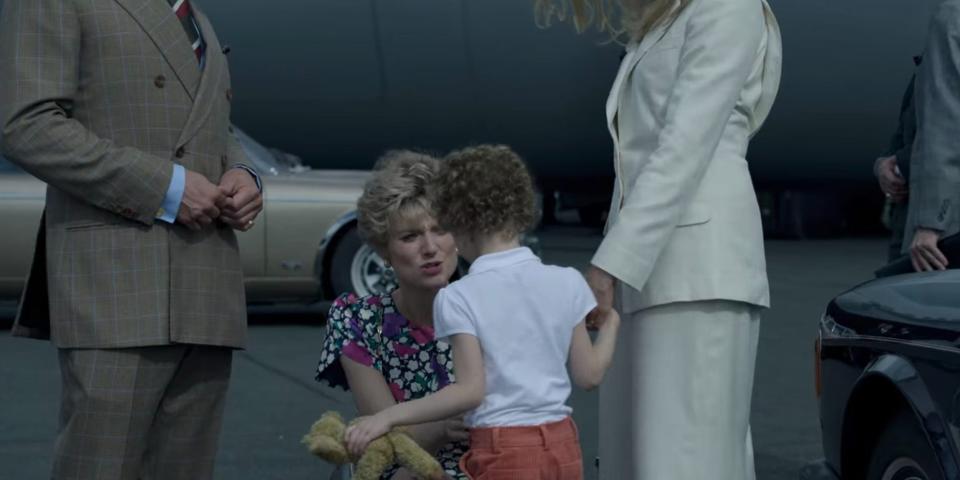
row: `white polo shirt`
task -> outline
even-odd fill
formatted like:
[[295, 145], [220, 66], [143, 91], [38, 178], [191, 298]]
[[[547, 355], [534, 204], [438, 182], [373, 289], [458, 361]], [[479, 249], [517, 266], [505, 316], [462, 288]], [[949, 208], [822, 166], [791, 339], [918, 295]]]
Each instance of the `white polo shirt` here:
[[583, 276], [574, 268], [544, 265], [526, 246], [479, 257], [471, 266], [467, 275], [440, 291], [434, 300], [434, 322], [436, 338], [444, 338], [456, 334], [469, 334], [477, 337], [482, 348], [486, 382], [485, 397], [481, 406], [466, 416], [465, 422], [469, 427], [528, 426], [563, 420], [573, 410], [565, 404], [571, 392], [571, 383], [566, 367], [574, 328], [597, 304]]

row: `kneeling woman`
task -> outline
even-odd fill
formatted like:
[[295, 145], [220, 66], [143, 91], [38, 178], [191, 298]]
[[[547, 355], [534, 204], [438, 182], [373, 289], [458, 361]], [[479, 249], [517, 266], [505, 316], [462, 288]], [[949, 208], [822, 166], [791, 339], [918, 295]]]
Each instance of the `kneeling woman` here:
[[[382, 256], [395, 271], [398, 287], [388, 294], [359, 297], [353, 293], [342, 294], [334, 303], [328, 316], [328, 326], [317, 376], [319, 381], [351, 390], [360, 415], [372, 415], [392, 405], [418, 398], [441, 389], [453, 381], [453, 363], [449, 345], [435, 340], [433, 326], [433, 300], [438, 290], [447, 285], [458, 263], [453, 236], [439, 229], [426, 191], [438, 171], [438, 160], [412, 151], [390, 152], [379, 161], [358, 202], [358, 227], [361, 237]], [[451, 479], [465, 479], [457, 465], [461, 456], [467, 449], [468, 434], [460, 418], [412, 426], [409, 433], [427, 451], [433, 452]], [[384, 478], [410, 478], [406, 472], [393, 469]]]

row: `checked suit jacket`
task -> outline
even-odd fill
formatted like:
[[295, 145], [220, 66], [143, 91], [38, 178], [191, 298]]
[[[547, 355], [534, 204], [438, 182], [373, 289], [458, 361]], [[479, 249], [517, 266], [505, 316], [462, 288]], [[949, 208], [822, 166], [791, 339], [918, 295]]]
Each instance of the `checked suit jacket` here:
[[916, 228], [927, 228], [941, 231], [941, 238], [952, 236], [960, 232], [960, 144], [957, 140], [960, 136], [960, 0], [944, 0], [938, 6], [932, 18], [922, 64], [918, 67], [915, 86], [916, 122], [916, 135], [913, 145], [909, 178], [910, 195], [902, 252], [908, 254]]
[[217, 222], [198, 232], [156, 220], [171, 180], [174, 161], [218, 184], [228, 166], [241, 161], [242, 151], [229, 130], [231, 91], [227, 60], [207, 17], [195, 7], [195, 16], [207, 44], [205, 64], [202, 70], [182, 26], [165, 0], [5, 0], [0, 18], [0, 119], [3, 154], [48, 185], [44, 220], [41, 224], [33, 266], [14, 326], [14, 335], [50, 338], [59, 348], [117, 348], [178, 343], [243, 347], [246, 334], [244, 287], [235, 231]]

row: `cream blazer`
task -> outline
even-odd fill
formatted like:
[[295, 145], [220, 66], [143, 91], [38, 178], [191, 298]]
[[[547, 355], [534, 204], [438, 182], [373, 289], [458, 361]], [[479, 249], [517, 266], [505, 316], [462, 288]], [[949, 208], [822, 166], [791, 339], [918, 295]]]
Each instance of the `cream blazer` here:
[[650, 31], [638, 42], [630, 42], [609, 96], [606, 112], [614, 147], [616, 182], [604, 239], [591, 262], [619, 279], [618, 295], [623, 314], [671, 302], [724, 299], [769, 307], [761, 218], [746, 159], [748, 143], [770, 112], [780, 82], [781, 46], [779, 27], [765, 0], [692, 0], [673, 21]]

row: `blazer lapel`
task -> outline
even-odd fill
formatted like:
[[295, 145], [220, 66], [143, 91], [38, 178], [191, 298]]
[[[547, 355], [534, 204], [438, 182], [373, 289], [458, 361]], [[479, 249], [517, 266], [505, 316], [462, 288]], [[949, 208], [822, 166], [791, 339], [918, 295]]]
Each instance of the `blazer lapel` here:
[[[205, 62], [193, 106], [179, 139], [178, 145], [183, 145], [193, 138], [203, 125], [212, 110], [215, 103], [213, 95], [221, 94], [219, 87], [227, 70], [227, 65], [225, 57], [221, 51], [221, 47], [209, 21], [203, 13], [194, 6], [194, 14], [206, 45]], [[193, 55], [194, 64], [197, 58]]]
[[640, 42], [630, 42], [627, 47], [627, 54], [621, 62], [620, 69], [614, 81], [607, 101], [606, 112], [608, 127], [614, 139], [618, 140], [619, 135], [616, 125], [616, 120], [624, 87], [633, 70], [651, 48], [665, 36], [672, 23], [663, 23], [644, 35]]
[[176, 17], [172, 9], [167, 3], [156, 0], [114, 0], [138, 22], [141, 27], [156, 45], [172, 68], [191, 99], [195, 99], [197, 88], [200, 82], [201, 73], [196, 56], [189, 44], [182, 25]]
[[758, 131], [770, 113], [779, 89], [781, 77], [782, 51], [782, 43], [779, 25], [767, 1], [762, 0], [767, 32], [767, 45], [764, 57], [764, 64], [761, 83], [761, 96], [758, 101], [755, 113], [752, 117], [751, 132], [751, 137]]

